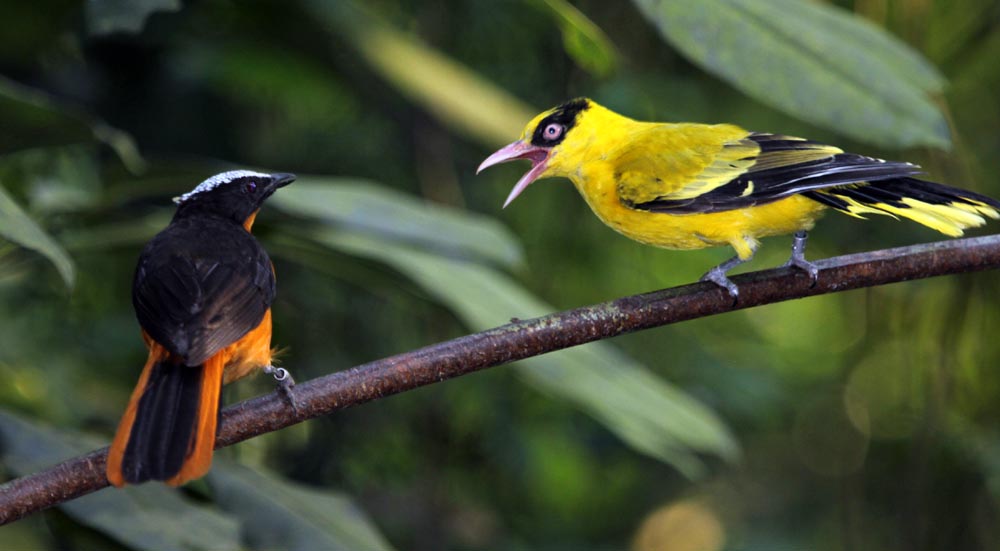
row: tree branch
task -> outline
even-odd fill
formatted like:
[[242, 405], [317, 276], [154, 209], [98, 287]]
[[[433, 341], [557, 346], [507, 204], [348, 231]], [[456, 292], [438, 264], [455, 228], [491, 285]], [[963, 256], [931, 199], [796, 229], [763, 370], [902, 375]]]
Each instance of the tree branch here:
[[[820, 269], [817, 283], [812, 287], [805, 273], [796, 269], [780, 268], [732, 277], [741, 292], [736, 305], [725, 291], [711, 283], [699, 283], [637, 295], [528, 320], [513, 320], [510, 324], [412, 351], [314, 379], [294, 387], [295, 411], [275, 392], [226, 407], [216, 446], [223, 447], [341, 409], [502, 364], [630, 332], [735, 310], [798, 298], [948, 274], [1000, 268], [1000, 235], [925, 244], [832, 258], [816, 262]], [[0, 487], [0, 525], [108, 486], [104, 473], [107, 447], [60, 463], [44, 471], [7, 482]]]

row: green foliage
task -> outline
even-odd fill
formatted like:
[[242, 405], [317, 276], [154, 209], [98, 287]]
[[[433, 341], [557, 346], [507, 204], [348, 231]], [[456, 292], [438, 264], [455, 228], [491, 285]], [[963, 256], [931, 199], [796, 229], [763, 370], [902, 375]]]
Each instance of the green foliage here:
[[[699, 476], [705, 471], [694, 452], [711, 453], [733, 460], [737, 454], [737, 446], [726, 428], [711, 411], [604, 343], [596, 343], [587, 347], [568, 350], [526, 360], [516, 364], [520, 375], [535, 386], [552, 395], [565, 398], [580, 405], [636, 449], [675, 466], [689, 476]], [[420, 251], [345, 232], [320, 234], [320, 239], [330, 246], [379, 259], [390, 264], [416, 281], [450, 308], [473, 330], [483, 330], [503, 324], [511, 319], [537, 317], [555, 309], [533, 297], [505, 276], [475, 263], [431, 256]]]
[[936, 70], [917, 53], [864, 20], [820, 3], [795, 0], [750, 1], [716, 0], [695, 3], [636, 0], [636, 4], [659, 29], [664, 37], [699, 64], [759, 100], [798, 117], [832, 129], [861, 141], [888, 147], [934, 146], [945, 147], [950, 144], [949, 131], [943, 114], [928, 95], [941, 92], [943, 80]]
[[543, 0], [544, 4], [551, 12], [558, 22], [563, 36], [563, 41], [567, 54], [572, 57], [576, 64], [596, 77], [607, 77], [613, 72], [617, 63], [616, 54], [614, 47], [610, 40], [597, 25], [576, 8], [564, 0]]
[[[306, 217], [314, 217], [333, 228], [316, 233], [315, 240], [338, 251], [382, 261], [417, 283], [459, 317], [471, 331], [479, 331], [502, 325], [513, 318], [537, 317], [556, 310], [489, 265], [495, 263], [509, 267], [520, 261], [521, 250], [507, 230], [488, 219], [439, 206], [422, 205], [410, 198], [368, 182], [347, 182], [330, 179], [306, 178], [273, 200], [282, 209]], [[565, 398], [587, 410], [635, 448], [675, 466], [691, 477], [703, 473], [703, 467], [694, 452], [711, 453], [734, 460], [738, 447], [720, 420], [709, 410], [603, 342], [519, 362], [518, 371], [527, 381], [549, 394]]]
[[[523, 251], [520, 244], [508, 229], [492, 218], [422, 201], [369, 181], [328, 178], [302, 177], [287, 192], [273, 198], [273, 203], [283, 210], [307, 218], [313, 218], [346, 232], [366, 234], [388, 244], [408, 245], [431, 251], [442, 257], [456, 256], [480, 260], [510, 268], [523, 264]], [[376, 243], [370, 247], [377, 250], [383, 243]]]
[[0, 75], [0, 117], [5, 123], [5, 131], [0, 137], [0, 154], [24, 149], [47, 146], [89, 143], [95, 140], [106, 145], [114, 151], [129, 170], [139, 172], [145, 169], [145, 163], [130, 136], [85, 113], [60, 104], [44, 93], [16, 83]]
[[180, 10], [182, 3], [178, 0], [87, 0], [86, 5], [86, 14], [89, 33], [96, 35], [112, 34], [117, 32], [136, 33], [141, 31], [147, 19], [156, 12], [170, 12]]
[[[240, 550], [238, 525], [232, 517], [183, 497], [179, 493], [164, 486], [147, 484], [113, 492], [107, 491], [95, 493], [68, 502], [60, 507], [64, 512], [82, 524], [98, 530], [127, 546], [140, 549], [158, 549], [166, 551], [199, 550]], [[11, 414], [0, 411], [0, 440], [2, 444], [3, 462], [18, 476], [30, 474], [48, 467], [55, 463], [90, 451], [103, 443], [100, 439], [79, 435], [34, 424]]]
[[525, 121], [533, 115], [534, 110], [473, 72], [415, 39], [380, 22], [365, 12], [354, 2], [331, 3], [320, 0], [310, 0], [307, 4], [320, 22], [349, 41], [372, 68], [410, 98], [459, 131], [486, 144], [492, 145], [504, 143], [521, 130]]
[[[81, 523], [103, 532], [128, 547], [169, 551], [260, 549], [358, 549], [387, 550], [391, 549], [364, 514], [346, 497], [334, 493], [315, 490], [228, 462], [216, 460], [208, 482], [220, 510], [208, 507], [162, 485], [149, 484], [87, 495], [61, 506], [67, 514]], [[33, 424], [16, 416], [0, 411], [0, 442], [4, 443], [2, 459], [18, 475], [27, 475], [70, 457], [84, 453], [102, 444], [101, 440]], [[240, 541], [245, 536], [247, 548]]]
[[0, 187], [0, 233], [4, 238], [45, 255], [56, 267], [67, 286], [72, 286], [75, 274], [75, 268], [71, 259], [62, 248], [40, 227], [35, 223], [2, 187]]
[[[583, 94], [637, 119], [729, 122], [831, 142], [850, 150], [921, 163], [933, 179], [1000, 197], [998, 27], [993, 0], [603, 2], [447, 0], [439, 3], [302, 1], [290, 3], [62, 2], [10, 6], [0, 28], [0, 265], [0, 467], [7, 477], [25, 474], [108, 442], [145, 356], [127, 293], [139, 248], [170, 220], [173, 198], [215, 172], [242, 166], [310, 174], [278, 193], [258, 216], [254, 230], [276, 263], [275, 339], [285, 365], [303, 380], [506, 322], [690, 281], [729, 254], [722, 249], [674, 253], [636, 245], [604, 227], [565, 181], [540, 182], [506, 211], [499, 205], [525, 166], [504, 166], [477, 177], [475, 167], [493, 148], [513, 140], [537, 110]], [[154, 485], [100, 492], [0, 530], [0, 542], [27, 548], [347, 548], [452, 549], [621, 548], [695, 537], [677, 526], [702, 526], [732, 549], [990, 549], [1000, 537], [997, 431], [1000, 310], [995, 274], [980, 273], [810, 299], [647, 331], [517, 363], [347, 410], [225, 449], [208, 478], [180, 491]], [[910, 224], [830, 215], [810, 234], [809, 258], [937, 239], [941, 236]], [[787, 257], [787, 240], [767, 240], [750, 270], [777, 265]], [[264, 377], [229, 385], [226, 403], [273, 390]], [[874, 151], [867, 147], [944, 146], [954, 136], [954, 152]]]
[[388, 551], [393, 549], [378, 532], [367, 517], [349, 498], [337, 493], [318, 490], [282, 480], [260, 470], [253, 470], [237, 465], [224, 463], [214, 467], [208, 478], [220, 508], [241, 518], [248, 548], [264, 550], [280, 548], [291, 551], [306, 551], [319, 549]]

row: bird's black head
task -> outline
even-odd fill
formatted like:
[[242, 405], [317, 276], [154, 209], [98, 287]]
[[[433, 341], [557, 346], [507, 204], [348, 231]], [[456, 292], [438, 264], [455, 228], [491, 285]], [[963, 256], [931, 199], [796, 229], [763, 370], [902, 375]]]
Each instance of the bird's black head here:
[[295, 175], [285, 173], [267, 174], [243, 170], [236, 170], [218, 174], [204, 181], [191, 191], [173, 200], [179, 205], [175, 217], [183, 217], [195, 215], [208, 215], [230, 219], [242, 225], [257, 211], [265, 200], [278, 189], [294, 181]]
[[558, 106], [545, 113], [540, 119], [536, 118], [537, 122], [532, 133], [531, 144], [538, 147], [553, 147], [559, 144], [565, 139], [566, 135], [576, 124], [578, 116], [590, 107], [590, 101], [586, 98], [576, 98]]

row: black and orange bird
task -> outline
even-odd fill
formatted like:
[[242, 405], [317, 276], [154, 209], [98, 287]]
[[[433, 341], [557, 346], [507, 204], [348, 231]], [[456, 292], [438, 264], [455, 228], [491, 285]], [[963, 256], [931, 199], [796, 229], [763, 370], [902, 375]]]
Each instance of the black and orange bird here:
[[178, 206], [171, 223], [144, 247], [134, 275], [132, 293], [133, 304], [149, 354], [108, 453], [106, 476], [115, 487], [157, 479], [175, 487], [208, 473], [215, 442], [222, 385], [262, 368], [271, 371], [271, 305], [276, 292], [275, 274], [269, 256], [249, 231], [263, 202], [278, 189], [294, 181], [292, 174], [266, 174], [238, 169], [213, 176], [175, 200]]

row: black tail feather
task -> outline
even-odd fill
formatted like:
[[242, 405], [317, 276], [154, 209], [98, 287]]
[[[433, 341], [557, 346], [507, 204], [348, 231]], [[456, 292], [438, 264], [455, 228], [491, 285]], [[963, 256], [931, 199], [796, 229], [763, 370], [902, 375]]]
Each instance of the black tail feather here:
[[133, 484], [151, 480], [167, 480], [179, 472], [188, 453], [192, 438], [197, 432], [198, 414], [203, 372], [203, 366], [187, 366], [166, 361], [155, 365], [150, 375], [137, 409], [136, 415], [122, 462], [122, 472], [126, 481]]
[[909, 177], [900, 177], [808, 191], [803, 195], [830, 207], [854, 216], [862, 217], [866, 214], [883, 214], [910, 219], [950, 236], [960, 236], [966, 228], [982, 226], [987, 218], [1000, 219], [1000, 201], [970, 191]]
[[902, 177], [829, 188], [806, 192], [805, 196], [839, 210], [847, 210], [848, 202], [843, 199], [850, 199], [866, 205], [886, 204], [900, 208], [910, 208], [901, 200], [905, 198], [913, 199], [933, 205], [962, 204], [972, 205], [981, 203], [1000, 210], [1000, 201], [974, 192], [945, 185], [909, 177]]

